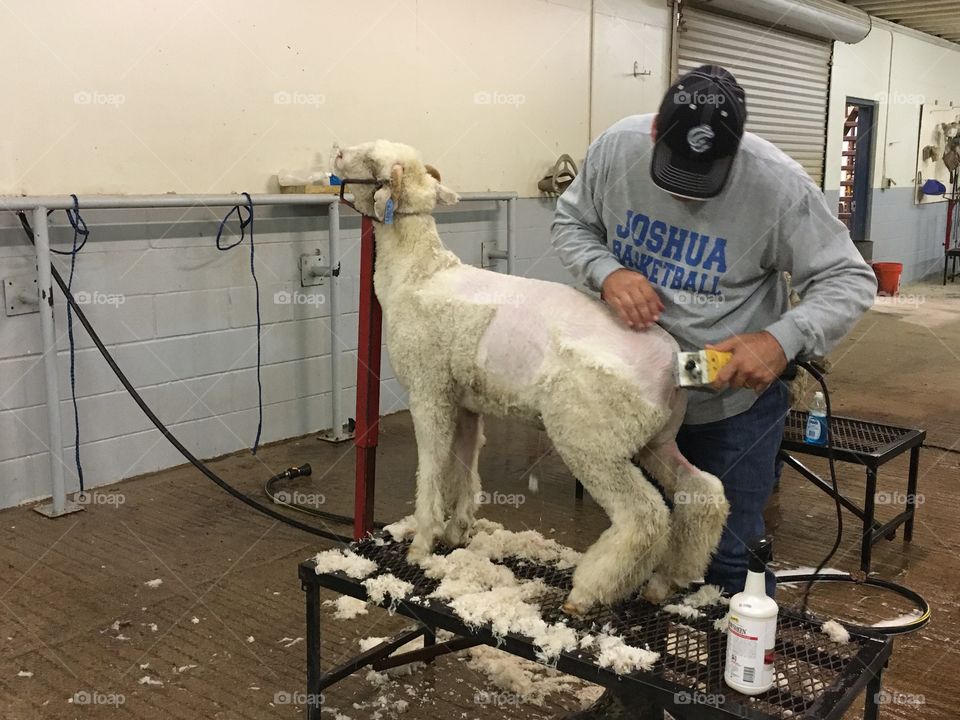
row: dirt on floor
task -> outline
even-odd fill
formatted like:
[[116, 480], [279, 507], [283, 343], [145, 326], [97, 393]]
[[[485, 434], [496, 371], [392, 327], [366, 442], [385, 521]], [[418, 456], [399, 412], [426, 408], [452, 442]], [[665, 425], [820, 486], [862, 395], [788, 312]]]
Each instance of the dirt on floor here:
[[[26, 507], [0, 511], [0, 715], [4, 718], [297, 718], [305, 674], [303, 597], [296, 566], [310, 554], [333, 545], [258, 514], [221, 491], [189, 466], [99, 488], [84, 512], [50, 521]], [[899, 299], [879, 301], [835, 354], [829, 380], [835, 413], [927, 429], [929, 446], [920, 455], [921, 502], [913, 543], [880, 541], [873, 554], [876, 575], [912, 587], [930, 601], [934, 618], [923, 630], [897, 639], [885, 683], [883, 720], [957, 718], [960, 704], [956, 667], [960, 637], [960, 533], [957, 529], [960, 432], [960, 288], [919, 285], [904, 288]], [[591, 693], [558, 691], [536, 706], [496, 687], [462, 655], [442, 658], [414, 674], [387, 681], [362, 673], [331, 688], [324, 696], [329, 718], [553, 718], [580, 706]], [[558, 541], [583, 550], [607, 524], [604, 513], [589, 499], [575, 503], [573, 480], [540, 430], [492, 419], [480, 469], [487, 490], [514, 501], [486, 504], [481, 513], [513, 529], [533, 528]], [[315, 474], [289, 486], [330, 512], [352, 512], [354, 451], [350, 444], [330, 445], [311, 436], [264, 447], [257, 459], [243, 453], [215, 461], [214, 468], [244, 491], [262, 498], [264, 478], [288, 466], [309, 461]], [[831, 545], [836, 523], [833, 501], [789, 469], [767, 512], [779, 566], [815, 566]], [[376, 518], [390, 522], [412, 511], [416, 449], [408, 413], [383, 419], [378, 456]], [[376, 608], [352, 620], [335, 620], [333, 606], [324, 606], [322, 628], [325, 668], [357, 652], [359, 638], [394, 634], [410, 622]], [[864, 620], [896, 617], [910, 608], [891, 595], [850, 587], [816, 589], [811, 605], [825, 614]], [[858, 568], [860, 527], [850, 513], [843, 513], [847, 532], [831, 567], [849, 570]], [[881, 469], [880, 490], [895, 499], [905, 491], [906, 456]], [[863, 497], [863, 469], [841, 465], [839, 476], [846, 495]], [[897, 507], [880, 507], [881, 518], [898, 513]], [[846, 717], [859, 717], [862, 709], [855, 705]], [[810, 467], [825, 472], [825, 464], [811, 461]], [[798, 594], [787, 590], [782, 603]]]

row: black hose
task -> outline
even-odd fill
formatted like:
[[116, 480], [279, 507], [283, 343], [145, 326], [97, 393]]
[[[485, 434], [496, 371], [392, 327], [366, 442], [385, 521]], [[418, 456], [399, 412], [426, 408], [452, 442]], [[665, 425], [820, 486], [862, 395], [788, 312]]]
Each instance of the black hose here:
[[[284, 474], [279, 474], [268, 479], [264, 486], [264, 492], [275, 504], [322, 519], [329, 520], [336, 523], [353, 524], [354, 520], [353, 516], [347, 516], [325, 511], [282, 498], [275, 489], [280, 482], [293, 478]], [[373, 521], [373, 527], [377, 529], [383, 529], [387, 523]]]
[[928, 602], [918, 593], [902, 585], [878, 578], [870, 577], [860, 579], [845, 573], [821, 573], [780, 576], [777, 577], [777, 584], [785, 584], [801, 582], [849, 582], [854, 584], [875, 587], [888, 590], [905, 598], [914, 603], [920, 611], [920, 615], [911, 622], [900, 625], [888, 626], [863, 626], [843, 621], [838, 621], [847, 629], [856, 632], [879, 633], [885, 635], [903, 634], [918, 630], [926, 625], [931, 619], [931, 609]]
[[799, 360], [798, 365], [804, 368], [819, 384], [822, 390], [826, 406], [827, 446], [827, 455], [837, 517], [837, 528], [834, 542], [830, 550], [812, 573], [778, 578], [777, 583], [806, 582], [801, 603], [801, 613], [805, 616], [810, 615], [808, 608], [809, 596], [814, 584], [820, 582], [849, 582], [877, 587], [889, 590], [913, 602], [921, 610], [921, 615], [914, 621], [903, 625], [878, 627], [870, 626], [861, 626], [845, 622], [840, 622], [844, 627], [855, 632], [876, 632], [887, 635], [901, 634], [918, 630], [929, 622], [931, 614], [929, 603], [919, 594], [901, 585], [877, 578], [868, 577], [862, 580], [848, 574], [822, 573], [823, 569], [835, 554], [841, 544], [843, 529], [843, 518], [839, 487], [836, 471], [834, 454], [833, 431], [831, 426], [832, 412], [828, 388], [822, 373], [810, 363]]
[[798, 365], [804, 368], [821, 386], [824, 396], [826, 407], [827, 448], [827, 456], [837, 516], [837, 527], [835, 539], [832, 548], [816, 568], [807, 581], [801, 603], [801, 612], [806, 615], [809, 596], [813, 585], [819, 577], [824, 577], [821, 572], [835, 554], [842, 542], [843, 523], [842, 507], [840, 501], [840, 493], [836, 471], [834, 454], [833, 431], [831, 427], [832, 413], [828, 388], [822, 373], [810, 363], [805, 361], [799, 361]]
[[[278, 521], [308, 533], [346, 544], [352, 543], [352, 538], [308, 525], [287, 517], [269, 507], [264, 505], [231, 486], [204, 463], [193, 455], [169, 430], [145, 402], [118, 365], [105, 346], [71, 293], [55, 266], [51, 263], [52, 276], [63, 293], [73, 312], [80, 321], [97, 348], [118, 379], [143, 412], [156, 428], [180, 454], [209, 479], [225, 491], [250, 507]], [[25, 233], [34, 244], [33, 230], [23, 212], [17, 212]]]

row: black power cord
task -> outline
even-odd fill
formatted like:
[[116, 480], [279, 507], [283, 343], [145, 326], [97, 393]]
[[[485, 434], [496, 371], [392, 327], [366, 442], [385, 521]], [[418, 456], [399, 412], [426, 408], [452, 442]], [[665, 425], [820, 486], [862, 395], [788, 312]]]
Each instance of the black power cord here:
[[871, 632], [887, 635], [902, 634], [920, 629], [929, 622], [931, 615], [929, 603], [920, 595], [907, 587], [888, 581], [877, 578], [863, 578], [841, 573], [822, 573], [823, 569], [835, 555], [842, 541], [843, 527], [843, 519], [839, 488], [835, 464], [833, 431], [831, 425], [832, 411], [828, 387], [822, 373], [810, 362], [798, 361], [798, 365], [806, 370], [818, 383], [822, 390], [826, 406], [827, 455], [837, 519], [837, 528], [834, 542], [830, 550], [818, 565], [813, 573], [800, 575], [777, 577], [778, 584], [805, 582], [800, 609], [802, 615], [809, 616], [808, 603], [813, 584], [820, 582], [848, 582], [860, 585], [866, 585], [891, 591], [913, 602], [920, 609], [920, 615], [913, 622], [892, 626], [863, 626], [841, 621], [846, 628], [855, 632]]
[[[63, 293], [70, 307], [109, 366], [123, 386], [154, 426], [181, 455], [203, 474], [225, 491], [250, 507], [280, 522], [308, 533], [346, 544], [352, 543], [352, 538], [308, 525], [288, 517], [257, 501], [231, 486], [204, 463], [193, 455], [162, 422], [145, 402], [111, 355], [94, 329], [55, 266], [51, 265], [53, 278]], [[33, 230], [23, 211], [16, 213], [31, 244], [35, 243]]]

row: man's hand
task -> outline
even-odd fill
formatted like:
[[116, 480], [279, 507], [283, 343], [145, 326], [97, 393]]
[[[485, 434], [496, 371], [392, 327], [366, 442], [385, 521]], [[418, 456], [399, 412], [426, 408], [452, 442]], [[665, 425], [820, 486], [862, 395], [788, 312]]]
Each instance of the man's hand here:
[[614, 271], [603, 281], [601, 298], [614, 309], [622, 322], [634, 329], [645, 329], [657, 322], [664, 307], [655, 289], [641, 273], [624, 268]]
[[733, 357], [719, 372], [713, 386], [718, 389], [725, 387], [738, 388], [750, 388], [760, 393], [767, 389], [786, 368], [788, 361], [780, 344], [769, 332], [760, 332], [734, 336], [716, 345], [707, 345], [709, 349], [733, 353]]

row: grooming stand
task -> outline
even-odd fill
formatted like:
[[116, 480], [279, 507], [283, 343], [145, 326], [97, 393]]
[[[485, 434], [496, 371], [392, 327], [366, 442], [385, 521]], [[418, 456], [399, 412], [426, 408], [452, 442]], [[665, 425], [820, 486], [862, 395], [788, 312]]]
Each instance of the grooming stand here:
[[[635, 647], [648, 648], [661, 654], [652, 669], [622, 676], [599, 666], [594, 652], [589, 649], [560, 654], [555, 666], [558, 670], [613, 690], [630, 706], [656, 705], [685, 720], [718, 720], [731, 717], [758, 720], [795, 718], [839, 720], [861, 692], [866, 692], [864, 720], [877, 720], [882, 674], [892, 652], [892, 641], [882, 635], [851, 633], [849, 643], [835, 643], [820, 631], [819, 624], [781, 611], [775, 648], [777, 680], [769, 691], [751, 698], [732, 691], [723, 681], [727, 635], [713, 626], [727, 609], [718, 605], [702, 608], [702, 617], [684, 620], [638, 598], [596, 611], [582, 618], [569, 618], [558, 610], [570, 587], [572, 571], [513, 558], [502, 561], [520, 579], [542, 579], [548, 589], [537, 601], [545, 622], [565, 622], [582, 636], [609, 623], [613, 632]], [[446, 603], [427, 599], [439, 583], [426, 577], [420, 568], [406, 563], [407, 542], [393, 542], [388, 535], [380, 534], [352, 544], [349, 549], [377, 564], [375, 575], [390, 573], [414, 586], [407, 599], [396, 602], [395, 611], [416, 621], [417, 625], [325, 672], [321, 671], [320, 588], [325, 588], [363, 600], [368, 600], [363, 583], [340, 573], [318, 574], [312, 559], [299, 564], [299, 576], [306, 595], [307, 719], [320, 720], [324, 689], [368, 666], [378, 670], [416, 661], [429, 661], [440, 655], [483, 644], [535, 662], [537, 649], [530, 638], [511, 634], [497, 639], [487, 627], [468, 627]], [[390, 655], [409, 641], [424, 636], [424, 648], [398, 655]], [[453, 640], [436, 644], [436, 633], [439, 628], [454, 634]]]
[[[927, 431], [880, 424], [851, 418], [834, 416], [830, 425], [836, 461], [862, 465], [866, 471], [866, 485], [863, 508], [841, 494], [836, 499], [863, 522], [861, 545], [861, 569], [866, 573], [870, 573], [872, 546], [882, 538], [893, 540], [896, 535], [896, 528], [904, 524], [904, 541], [911, 542], [916, 511], [919, 459], [919, 453]], [[792, 410], [787, 418], [784, 437], [780, 449], [780, 458], [817, 487], [834, 498], [833, 486], [797, 460], [792, 454], [807, 454], [826, 458], [828, 453], [827, 447], [804, 443], [804, 431], [808, 417], [808, 412]], [[910, 452], [908, 475], [904, 500], [905, 509], [884, 524], [876, 519], [878, 468], [906, 451]]]

